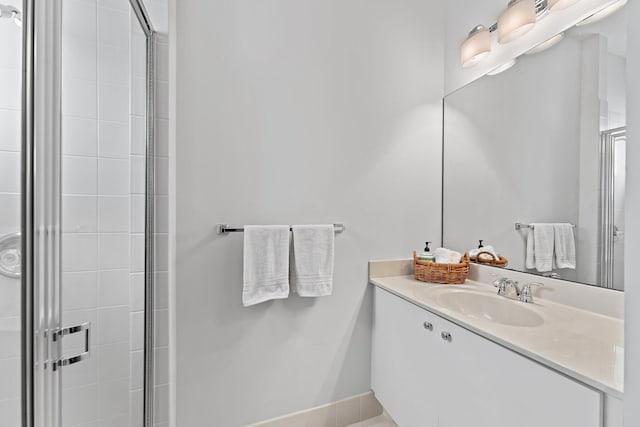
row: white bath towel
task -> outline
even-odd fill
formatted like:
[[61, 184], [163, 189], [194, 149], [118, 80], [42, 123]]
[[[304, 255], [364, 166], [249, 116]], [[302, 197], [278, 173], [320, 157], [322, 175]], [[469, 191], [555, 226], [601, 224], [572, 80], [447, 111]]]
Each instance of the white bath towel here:
[[553, 223], [554, 233], [554, 245], [556, 268], [563, 268], [576, 269], [576, 257], [574, 231], [572, 224], [566, 223]]
[[553, 267], [554, 245], [554, 228], [553, 224], [545, 223], [532, 223], [533, 229], [529, 228], [529, 233], [527, 239], [526, 266], [529, 270], [535, 268], [538, 272], [547, 272], [552, 271]]
[[460, 262], [462, 256], [459, 252], [451, 250], [444, 248], [437, 248], [434, 252], [435, 262], [437, 263], [456, 264]]
[[332, 224], [326, 225], [305, 225], [293, 226], [293, 241], [291, 271], [291, 275], [294, 291], [303, 297], [315, 297], [331, 295], [332, 291], [334, 260], [334, 228]]
[[244, 226], [244, 252], [243, 305], [246, 307], [270, 300], [287, 298], [289, 294], [289, 269], [290, 235], [289, 226]]

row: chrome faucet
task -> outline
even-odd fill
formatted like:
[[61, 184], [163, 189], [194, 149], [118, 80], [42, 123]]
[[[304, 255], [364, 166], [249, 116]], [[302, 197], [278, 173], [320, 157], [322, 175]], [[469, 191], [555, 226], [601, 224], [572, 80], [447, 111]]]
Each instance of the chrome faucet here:
[[[524, 285], [521, 290], [519, 286], [517, 281], [507, 278], [503, 277], [496, 280], [492, 282], [493, 286], [498, 287], [498, 295], [507, 298], [516, 300], [527, 303], [533, 303], [534, 301], [531, 288], [533, 286], [545, 286], [541, 283], [537, 282], [531, 282]], [[509, 296], [507, 293], [507, 291], [510, 286], [514, 289], [515, 293], [515, 297]]]

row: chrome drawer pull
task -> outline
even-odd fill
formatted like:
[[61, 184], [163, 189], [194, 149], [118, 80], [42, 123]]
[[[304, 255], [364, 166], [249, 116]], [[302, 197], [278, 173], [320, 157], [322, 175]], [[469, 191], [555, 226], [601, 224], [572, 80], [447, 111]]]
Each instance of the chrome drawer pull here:
[[433, 331], [433, 324], [427, 321], [426, 320], [423, 324], [424, 328], [430, 331]]
[[452, 335], [448, 332], [443, 331], [441, 334], [442, 339], [446, 341], [451, 342], [452, 340]]

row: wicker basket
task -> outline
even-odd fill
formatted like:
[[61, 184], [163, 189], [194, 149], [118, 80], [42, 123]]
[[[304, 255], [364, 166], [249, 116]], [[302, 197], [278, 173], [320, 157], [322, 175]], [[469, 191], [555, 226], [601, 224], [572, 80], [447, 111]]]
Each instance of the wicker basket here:
[[484, 265], [489, 265], [497, 267], [502, 268], [506, 267], [509, 261], [504, 257], [500, 255], [496, 256], [489, 252], [483, 251], [478, 253], [475, 257], [471, 257], [472, 262]]
[[470, 260], [469, 256], [466, 252], [458, 264], [444, 264], [427, 261], [419, 260], [414, 250], [414, 275], [415, 279], [425, 282], [443, 284], [463, 284], [468, 276]]

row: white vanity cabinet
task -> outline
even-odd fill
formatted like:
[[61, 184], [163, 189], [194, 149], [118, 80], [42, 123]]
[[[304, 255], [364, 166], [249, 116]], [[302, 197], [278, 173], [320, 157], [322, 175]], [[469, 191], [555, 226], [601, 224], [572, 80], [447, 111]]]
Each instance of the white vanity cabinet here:
[[374, 294], [374, 312], [372, 366], [372, 388], [380, 402], [401, 427], [543, 427], [601, 427], [603, 419], [603, 394], [579, 383], [433, 314], [376, 286]]

